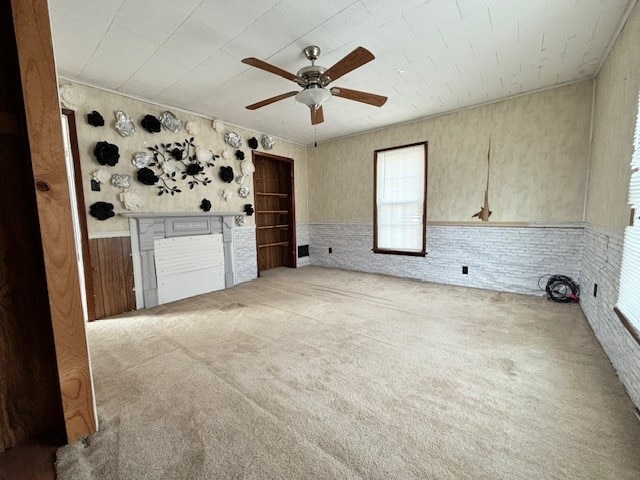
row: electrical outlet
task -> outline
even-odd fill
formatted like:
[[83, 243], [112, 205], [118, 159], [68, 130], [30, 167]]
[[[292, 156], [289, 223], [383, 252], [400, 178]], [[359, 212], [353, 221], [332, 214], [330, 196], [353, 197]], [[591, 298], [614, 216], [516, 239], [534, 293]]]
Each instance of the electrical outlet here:
[[329, 247], [328, 249], [328, 253], [331, 254], [332, 254], [332, 247]]
[[598, 284], [596, 283], [594, 283], [593, 292], [593, 296], [596, 297], [597, 297], [598, 288]]
[[462, 273], [463, 275], [467, 275], [468, 273], [468, 266], [462, 266]]

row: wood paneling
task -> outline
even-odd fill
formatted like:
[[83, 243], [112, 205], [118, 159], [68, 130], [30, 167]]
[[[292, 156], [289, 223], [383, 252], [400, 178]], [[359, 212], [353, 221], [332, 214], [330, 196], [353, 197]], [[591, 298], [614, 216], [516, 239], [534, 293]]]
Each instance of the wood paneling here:
[[254, 152], [254, 162], [256, 169], [253, 176], [255, 203], [257, 252], [258, 260], [258, 273], [268, 269], [280, 266], [296, 267], [295, 214], [293, 171], [293, 159], [262, 153]]
[[51, 319], [54, 337], [59, 379], [67, 437], [70, 442], [94, 432], [96, 427], [90, 371], [81, 300], [69, 194], [65, 163], [55, 69], [47, 4], [47, 0], [11, 0], [13, 19], [25, 110], [25, 116], [36, 197]]
[[109, 238], [99, 238], [89, 240], [96, 318], [102, 318], [133, 310], [135, 309], [135, 300], [132, 257], [131, 256], [131, 245], [129, 237], [113, 237]]
[[43, 255], [41, 246], [35, 194], [21, 99], [22, 95], [18, 72], [18, 62], [9, 1], [0, 0], [0, 61], [4, 67], [0, 71], [0, 154], [5, 175], [0, 175], [0, 218], [2, 222], [0, 229], [0, 452], [52, 428], [61, 428], [64, 424], [47, 291]]

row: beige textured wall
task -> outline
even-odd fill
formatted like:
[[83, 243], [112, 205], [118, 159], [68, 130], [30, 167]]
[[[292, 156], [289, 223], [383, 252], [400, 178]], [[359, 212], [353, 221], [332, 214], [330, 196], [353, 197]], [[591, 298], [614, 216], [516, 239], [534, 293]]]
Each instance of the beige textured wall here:
[[489, 135], [492, 135], [490, 206], [493, 212], [490, 222], [565, 222], [582, 221], [583, 217], [592, 95], [592, 81], [584, 82], [515, 98], [489, 105], [333, 141], [313, 147], [308, 147], [309, 175], [309, 217], [311, 222], [371, 222], [373, 206], [373, 150], [425, 140], [429, 141], [428, 188], [428, 221], [469, 221], [483, 203], [486, 178], [486, 159]]
[[625, 26], [617, 40], [596, 80], [596, 96], [594, 122], [594, 131], [589, 182], [586, 220], [591, 223], [621, 231], [629, 224], [630, 214], [628, 203], [628, 188], [631, 171], [630, 162], [633, 151], [633, 137], [637, 107], [637, 100], [640, 87], [640, 4], [636, 4]]
[[[86, 95], [86, 101], [76, 112], [77, 129], [82, 173], [82, 181], [87, 211], [90, 205], [98, 200], [114, 203], [116, 213], [126, 211], [117, 197], [121, 190], [111, 185], [101, 185], [101, 192], [92, 192], [90, 188], [92, 173], [100, 167], [92, 153], [96, 142], [104, 140], [117, 145], [120, 151], [120, 162], [114, 167], [103, 167], [114, 173], [123, 173], [131, 176], [131, 190], [144, 196], [147, 205], [139, 211], [152, 212], [200, 212], [199, 206], [202, 199], [206, 198], [212, 202], [212, 211], [241, 211], [245, 203], [254, 203], [252, 178], [245, 182], [252, 192], [248, 198], [242, 199], [237, 196], [238, 185], [234, 182], [228, 184], [219, 179], [218, 173], [220, 165], [231, 165], [236, 175], [240, 174], [240, 162], [233, 157], [228, 160], [218, 159], [214, 168], [205, 168], [213, 183], [205, 187], [198, 185], [192, 190], [188, 190], [187, 180], [177, 182], [183, 192], [172, 196], [157, 196], [157, 188], [140, 184], [135, 176], [137, 170], [131, 162], [133, 154], [155, 144], [181, 141], [191, 136], [184, 128], [179, 134], [163, 130], [158, 133], [150, 134], [140, 126], [140, 120], [147, 114], [159, 116], [166, 108], [84, 85], [73, 84]], [[296, 217], [299, 222], [307, 221], [307, 164], [305, 147], [276, 138], [276, 144], [269, 153], [294, 158]], [[224, 143], [223, 134], [213, 130], [211, 120], [176, 110], [172, 110], [186, 125], [186, 121], [196, 121], [200, 126], [200, 133], [194, 137], [196, 146], [204, 146], [219, 155], [224, 147], [236, 151]], [[99, 221], [88, 215], [88, 233], [111, 232], [129, 232], [129, 221], [117, 215], [105, 221]], [[134, 136], [123, 138], [113, 128], [115, 122], [114, 113], [120, 109], [132, 117], [137, 129]], [[247, 158], [251, 158], [251, 151], [246, 145], [246, 141], [253, 136], [260, 139], [261, 133], [225, 125], [225, 131], [236, 131], [243, 139], [243, 150]], [[86, 115], [93, 110], [99, 111], [105, 119], [105, 126], [96, 128], [87, 123]], [[236, 195], [232, 202], [228, 203], [220, 196], [225, 188], [231, 188]], [[247, 224], [254, 224], [254, 217], [247, 217]], [[59, 85], [65, 85], [73, 82], [61, 80]]]

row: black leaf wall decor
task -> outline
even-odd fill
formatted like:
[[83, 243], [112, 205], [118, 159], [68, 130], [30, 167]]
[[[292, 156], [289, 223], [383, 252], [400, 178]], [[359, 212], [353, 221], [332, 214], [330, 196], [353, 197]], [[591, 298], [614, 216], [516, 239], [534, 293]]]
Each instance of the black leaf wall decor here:
[[245, 154], [241, 150], [237, 150], [235, 153], [235, 156], [237, 160], [244, 160], [245, 158]]
[[115, 214], [113, 210], [115, 206], [109, 202], [95, 202], [95, 203], [91, 205], [89, 211], [90, 215], [99, 220], [103, 221], [108, 219], [114, 216]]
[[87, 115], [87, 122], [91, 125], [95, 127], [99, 127], [104, 126], [105, 122], [104, 119], [100, 113], [96, 111], [93, 111]]
[[159, 178], [150, 168], [145, 167], [138, 170], [137, 175], [137, 180], [146, 185], [154, 185], [158, 182]]
[[115, 166], [118, 162], [120, 156], [118, 147], [105, 141], [101, 141], [96, 144], [93, 152], [96, 159], [100, 165]]
[[258, 141], [254, 136], [247, 141], [247, 145], [252, 149], [257, 149], [258, 147]]
[[160, 132], [161, 128], [161, 124], [160, 120], [156, 117], [152, 115], [145, 115], [141, 122], [143, 128], [150, 133], [156, 133]]
[[231, 183], [234, 180], [235, 176], [233, 170], [233, 168], [229, 166], [221, 166], [220, 169], [219, 175], [221, 180], [227, 183]]
[[200, 207], [203, 211], [207, 212], [211, 210], [212, 205], [210, 201], [207, 199], [203, 199], [200, 205]]
[[252, 216], [254, 212], [254, 208], [253, 208], [252, 204], [245, 204], [244, 207], [244, 211], [248, 216]]

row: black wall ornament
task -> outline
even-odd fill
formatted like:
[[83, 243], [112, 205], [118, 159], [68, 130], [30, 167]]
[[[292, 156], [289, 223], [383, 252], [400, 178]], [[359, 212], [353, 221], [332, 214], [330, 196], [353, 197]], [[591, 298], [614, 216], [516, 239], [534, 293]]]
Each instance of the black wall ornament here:
[[245, 204], [244, 207], [243, 211], [249, 216], [252, 216], [254, 212], [254, 208], [253, 208], [252, 204]]
[[160, 121], [157, 117], [148, 114], [141, 120], [141, 125], [147, 132], [152, 133], [157, 133], [161, 131], [161, 125]]
[[210, 211], [212, 206], [211, 202], [207, 199], [203, 199], [200, 205], [200, 208], [205, 212], [206, 212]]
[[258, 141], [254, 136], [247, 141], [247, 145], [252, 149], [257, 149], [258, 147]]
[[[204, 160], [199, 160], [196, 154], [196, 148], [194, 144], [194, 136], [181, 142], [163, 143], [148, 148], [152, 153], [153, 159], [146, 168], [151, 171], [157, 180], [147, 185], [155, 185], [159, 180], [158, 195], [166, 193], [173, 195], [182, 191], [176, 186], [170, 186], [171, 182], [177, 182], [179, 178], [183, 180], [188, 179], [189, 188], [193, 189], [196, 185], [206, 186], [213, 181], [205, 174], [205, 167], [214, 167], [214, 160], [220, 156], [212, 153]], [[147, 172], [142, 177], [152, 179]], [[201, 159], [205, 158], [201, 154]]]
[[96, 202], [90, 206], [89, 212], [91, 216], [99, 220], [103, 221], [115, 216], [114, 210], [114, 205], [109, 202]]
[[154, 171], [147, 167], [143, 167], [137, 171], [137, 180], [146, 185], [155, 185], [159, 180], [159, 176], [155, 175]]
[[96, 159], [100, 165], [115, 166], [118, 162], [120, 156], [118, 147], [105, 141], [99, 141], [94, 148], [93, 152]]
[[239, 150], [238, 149], [235, 153], [235, 156], [237, 160], [243, 160], [245, 159], [245, 155], [243, 151]]
[[87, 122], [91, 125], [95, 127], [100, 127], [104, 126], [105, 122], [104, 119], [100, 113], [94, 110], [95, 111], [93, 111], [87, 115]]
[[220, 168], [219, 175], [221, 180], [227, 183], [231, 183], [234, 180], [235, 176], [233, 170], [233, 168], [229, 166], [221, 166]]

